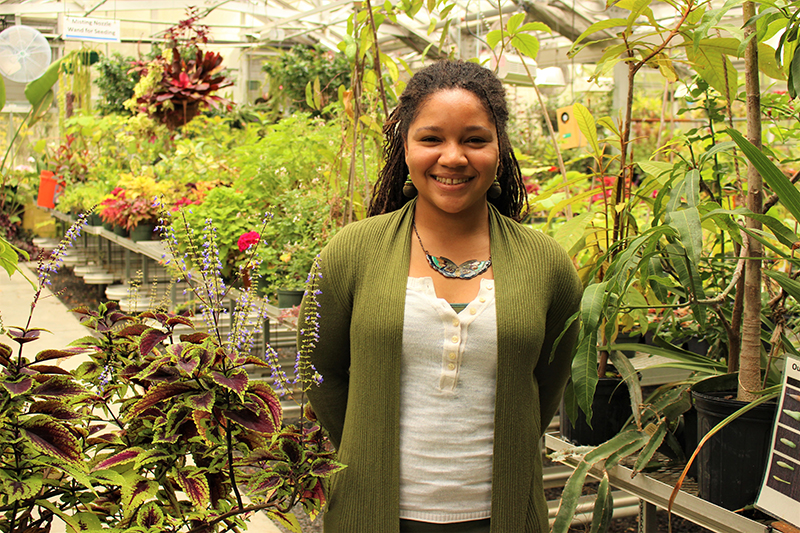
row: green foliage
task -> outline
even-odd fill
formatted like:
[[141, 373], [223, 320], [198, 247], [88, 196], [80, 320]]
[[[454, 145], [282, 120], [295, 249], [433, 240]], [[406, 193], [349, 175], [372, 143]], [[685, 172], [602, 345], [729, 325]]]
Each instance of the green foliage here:
[[[269, 92], [270, 96], [268, 101], [270, 105], [287, 113], [302, 111], [318, 113], [320, 109], [335, 99], [340, 86], [348, 87], [350, 83], [350, 65], [345, 54], [324, 50], [319, 46], [294, 45], [290, 50], [280, 52], [276, 58], [264, 64], [262, 68], [267, 74], [270, 87]], [[320, 98], [316, 106], [307, 105], [306, 90], [309, 83], [318, 84], [318, 93]]]
[[[243, 191], [230, 187], [221, 186], [210, 190], [201, 204], [184, 210], [183, 215], [189, 227], [202, 227], [207, 219], [217, 221], [214, 227], [223, 276], [228, 279], [238, 274], [238, 265], [248, 260], [246, 254], [239, 250], [237, 244], [240, 236], [251, 231], [257, 231], [263, 223], [262, 216], [265, 207], [263, 201], [259, 201], [257, 196], [248, 191]], [[187, 249], [189, 245], [189, 235], [180, 232], [179, 237], [182, 249]], [[263, 253], [264, 245], [259, 248]]]
[[297, 289], [302, 288], [314, 262], [323, 247], [338, 229], [338, 225], [331, 217], [330, 204], [332, 200], [323, 187], [314, 183], [310, 185], [287, 190], [272, 201], [273, 220], [265, 229], [264, 237], [266, 241], [260, 271], [267, 284], [267, 294], [273, 294], [278, 289]]
[[57, 205], [59, 210], [65, 213], [76, 213], [88, 211], [92, 209], [99, 204], [105, 198], [109, 191], [109, 186], [103, 182], [87, 182], [74, 184], [66, 188], [64, 192], [59, 196]]
[[312, 118], [307, 114], [297, 114], [286, 118], [275, 124], [264, 128], [264, 135], [253, 144], [237, 146], [233, 148], [233, 154], [236, 159], [240, 174], [234, 182], [235, 187], [248, 190], [255, 196], [270, 204], [273, 198], [282, 191], [296, 186], [301, 183], [309, 184], [316, 180], [324, 183], [335, 170], [335, 166], [340, 128], [337, 124]]
[[9, 277], [16, 271], [18, 271], [18, 266], [20, 255], [26, 260], [28, 259], [28, 254], [22, 250], [14, 246], [10, 243], [2, 236], [0, 236], [0, 268], [6, 271]]
[[139, 74], [131, 71], [135, 58], [128, 56], [124, 56], [118, 52], [114, 52], [109, 56], [103, 55], [95, 66], [98, 72], [95, 82], [100, 91], [100, 101], [97, 108], [102, 115], [117, 114], [129, 115], [130, 111], [124, 106], [124, 102], [130, 99], [133, 95], [135, 86], [139, 79]]
[[[299, 503], [314, 517], [325, 504], [324, 480], [343, 468], [321, 427], [303, 416], [297, 424], [284, 424], [279, 396], [265, 381], [250, 380], [244, 365], [272, 368], [268, 361], [250, 354], [263, 320], [249, 321], [253, 313], [264, 318], [265, 306], [246, 290], [232, 311], [234, 328], [228, 336], [218, 329], [231, 290], [219, 279], [214, 232], [205, 228], [202, 242], [189, 250], [190, 262], [199, 266], [193, 278], [180, 260], [177, 271], [190, 285], [200, 305], [204, 328], [196, 329], [197, 319], [186, 313], [172, 313], [162, 309], [132, 314], [122, 312], [114, 302], [104, 303], [95, 310], [83, 307], [73, 310], [92, 333], [64, 347], [32, 353], [29, 345], [40, 337], [42, 329], [11, 326], [7, 331], [16, 348], [0, 343], [0, 505], [0, 530], [15, 533], [46, 528], [56, 515], [75, 530], [130, 532], [153, 531], [172, 533], [200, 528], [212, 532], [247, 528], [246, 514], [263, 508], [284, 523], [296, 523], [289, 510]], [[30, 312], [35, 310], [41, 291], [80, 226], [73, 226], [51, 260], [40, 265], [38, 289]], [[292, 382], [304, 389], [319, 381], [304, 348], [300, 355], [300, 372]], [[175, 238], [181, 218], [164, 218], [168, 246], [176, 255]], [[64, 370], [53, 362], [81, 355], [86, 360], [72, 372]], [[249, 496], [255, 504], [245, 508], [242, 495]], [[181, 231], [191, 235], [192, 230], [182, 225]]]

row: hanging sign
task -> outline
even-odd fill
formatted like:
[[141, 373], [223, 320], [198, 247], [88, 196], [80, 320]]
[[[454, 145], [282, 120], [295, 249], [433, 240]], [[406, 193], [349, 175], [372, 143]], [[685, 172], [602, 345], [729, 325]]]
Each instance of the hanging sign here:
[[773, 432], [769, 459], [763, 483], [756, 504], [758, 508], [795, 526], [800, 526], [800, 360], [787, 356], [783, 380], [782, 392], [778, 402], [778, 407]]
[[64, 40], [73, 40], [103, 42], [120, 42], [120, 20], [87, 18], [59, 15], [59, 22], [60, 32]]

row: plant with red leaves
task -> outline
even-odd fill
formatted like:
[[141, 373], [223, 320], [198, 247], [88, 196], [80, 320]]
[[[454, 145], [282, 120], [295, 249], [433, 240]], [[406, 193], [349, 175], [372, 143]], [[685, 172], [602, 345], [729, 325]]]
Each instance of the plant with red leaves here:
[[[230, 86], [232, 82], [223, 75], [223, 58], [219, 53], [201, 50], [200, 45], [208, 43], [208, 26], [196, 24], [201, 17], [196, 8], [189, 8], [188, 13], [189, 17], [166, 31], [167, 47], [155, 60], [148, 62], [137, 62], [130, 71], [142, 74], [136, 90], [136, 104], [140, 111], [146, 113], [172, 130], [184, 125], [207, 107], [216, 107], [220, 104], [230, 106], [230, 102], [214, 93], [220, 89]], [[156, 82], [147, 74], [155, 70]]]

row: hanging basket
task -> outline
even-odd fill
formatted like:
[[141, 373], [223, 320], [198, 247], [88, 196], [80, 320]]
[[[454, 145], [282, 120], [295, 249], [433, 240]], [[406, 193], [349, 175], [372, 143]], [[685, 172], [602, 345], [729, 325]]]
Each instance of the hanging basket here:
[[200, 111], [200, 101], [184, 102], [179, 105], [176, 105], [174, 109], [166, 111], [160, 111], [155, 114], [156, 118], [161, 122], [166, 125], [168, 129], [175, 130], [191, 121]]

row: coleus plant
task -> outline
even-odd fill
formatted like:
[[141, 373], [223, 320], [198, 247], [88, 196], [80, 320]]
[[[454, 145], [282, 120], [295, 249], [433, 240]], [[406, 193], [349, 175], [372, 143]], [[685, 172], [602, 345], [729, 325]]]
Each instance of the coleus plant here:
[[[25, 353], [44, 330], [29, 326], [8, 328], [8, 334], [19, 347], [0, 345], [0, 532], [48, 532], [55, 517], [65, 521], [70, 531], [160, 532], [210, 532], [246, 528], [248, 515], [260, 509], [292, 531], [301, 531], [291, 511], [299, 502], [313, 518], [325, 503], [323, 479], [345, 467], [336, 461], [334, 451], [321, 427], [305, 413], [296, 424], [284, 423], [279, 395], [267, 382], [250, 379], [243, 365], [269, 366], [277, 358], [270, 348], [265, 359], [251, 354], [256, 331], [246, 331], [247, 320], [234, 318], [234, 331], [226, 335], [217, 327], [223, 296], [216, 260], [193, 262], [202, 267], [191, 286], [204, 309], [205, 328], [195, 328], [196, 320], [187, 314], [158, 310], [131, 314], [122, 312], [115, 302], [102, 303], [96, 310], [81, 307], [73, 310], [93, 333], [62, 349], [42, 351], [32, 357]], [[300, 349], [296, 376], [292, 383], [273, 365], [279, 389], [294, 383], [303, 392], [318, 378]], [[31, 313], [67, 248], [63, 242], [49, 261], [40, 263], [38, 288]], [[246, 292], [237, 300], [236, 313], [249, 316], [258, 301]], [[67, 371], [53, 361], [82, 354], [88, 358], [75, 371]], [[69, 231], [65, 243], [78, 237], [79, 225]], [[205, 254], [213, 253], [214, 245], [202, 246]], [[165, 237], [173, 230], [164, 227]]]

